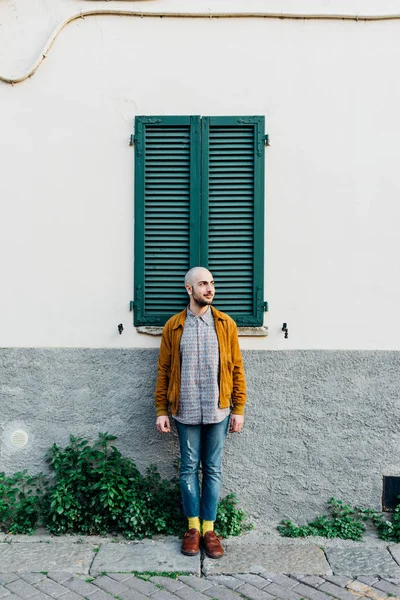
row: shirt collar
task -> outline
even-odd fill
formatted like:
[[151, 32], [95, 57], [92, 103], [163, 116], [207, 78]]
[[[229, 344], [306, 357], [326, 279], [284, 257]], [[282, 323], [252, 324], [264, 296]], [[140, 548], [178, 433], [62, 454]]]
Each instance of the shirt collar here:
[[188, 318], [190, 324], [194, 324], [195, 323], [197, 319], [201, 319], [202, 321], [208, 325], [210, 325], [213, 318], [212, 312], [210, 308], [208, 308], [206, 312], [202, 315], [198, 316], [191, 311], [189, 307], [187, 307], [187, 320]]

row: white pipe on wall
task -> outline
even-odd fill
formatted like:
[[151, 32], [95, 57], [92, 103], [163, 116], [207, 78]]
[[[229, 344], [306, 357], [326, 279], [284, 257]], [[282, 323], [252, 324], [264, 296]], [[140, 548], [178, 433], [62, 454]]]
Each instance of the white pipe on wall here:
[[206, 13], [186, 12], [152, 12], [134, 11], [122, 9], [98, 9], [81, 11], [69, 17], [58, 25], [54, 30], [36, 60], [26, 73], [18, 77], [9, 77], [0, 75], [0, 81], [13, 85], [24, 81], [33, 75], [46, 57], [53, 43], [64, 27], [78, 19], [93, 16], [126, 16], [140, 18], [167, 18], [208, 19], [212, 18], [221, 19], [269, 19], [312, 20], [333, 20], [356, 21], [381, 21], [400, 20], [400, 14], [374, 15], [332, 14], [305, 14], [283, 13], [270, 13], [250, 12], [246, 13], [210, 12]]

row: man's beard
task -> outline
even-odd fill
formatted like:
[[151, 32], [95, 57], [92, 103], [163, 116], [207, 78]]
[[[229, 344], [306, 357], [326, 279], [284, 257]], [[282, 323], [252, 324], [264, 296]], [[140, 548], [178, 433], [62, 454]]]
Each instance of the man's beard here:
[[199, 307], [203, 307], [211, 305], [213, 300], [213, 296], [209, 296], [211, 297], [208, 299], [201, 296], [197, 296], [198, 295], [193, 292], [192, 295], [192, 297], [194, 301], [197, 305]]

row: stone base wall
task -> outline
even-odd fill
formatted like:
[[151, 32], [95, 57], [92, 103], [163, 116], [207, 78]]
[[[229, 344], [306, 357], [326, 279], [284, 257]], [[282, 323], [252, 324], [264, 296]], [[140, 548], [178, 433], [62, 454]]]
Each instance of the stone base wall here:
[[[248, 385], [248, 403], [245, 428], [242, 433], [228, 436], [224, 460], [224, 494], [235, 490], [243, 506], [260, 529], [285, 517], [303, 521], [324, 511], [327, 501], [331, 496], [377, 509], [381, 507], [382, 475], [400, 475], [400, 351], [243, 351]], [[141, 469], [154, 462], [164, 476], [172, 476], [178, 452], [176, 433], [161, 435], [156, 432], [153, 402], [158, 350], [149, 349], [0, 349], [1, 390], [0, 433], [0, 469], [9, 473], [26, 468], [32, 473], [45, 469], [44, 455], [53, 443], [66, 444], [70, 434], [94, 439], [100, 431], [118, 435], [117, 445], [123, 453], [133, 458]], [[11, 444], [10, 436], [17, 428], [28, 432], [29, 440], [25, 448], [17, 449]]]

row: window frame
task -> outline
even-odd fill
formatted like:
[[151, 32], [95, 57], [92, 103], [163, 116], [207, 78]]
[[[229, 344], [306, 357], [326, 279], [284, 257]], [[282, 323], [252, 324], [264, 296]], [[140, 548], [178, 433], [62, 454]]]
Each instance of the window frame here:
[[[253, 196], [253, 279], [252, 314], [245, 315], [228, 311], [239, 327], [255, 327], [263, 325], [263, 316], [265, 305], [263, 297], [264, 283], [264, 197], [265, 167], [264, 160], [265, 120], [264, 116], [207, 116], [201, 117], [197, 115], [179, 116], [137, 116], [135, 120], [135, 165], [134, 188], [135, 197], [134, 224], [134, 325], [138, 327], [155, 325], [161, 327], [172, 314], [160, 311], [159, 315], [145, 314], [145, 300], [144, 296], [145, 280], [145, 128], [154, 125], [177, 126], [182, 125], [190, 127], [190, 211], [189, 268], [200, 264], [208, 268], [209, 237], [208, 224], [209, 197], [208, 186], [209, 179], [208, 168], [208, 147], [210, 127], [216, 126], [249, 125], [254, 126], [254, 146], [253, 157], [254, 165]], [[218, 307], [218, 286], [217, 284], [216, 306]], [[175, 313], [179, 311], [182, 307], [177, 306]]]

